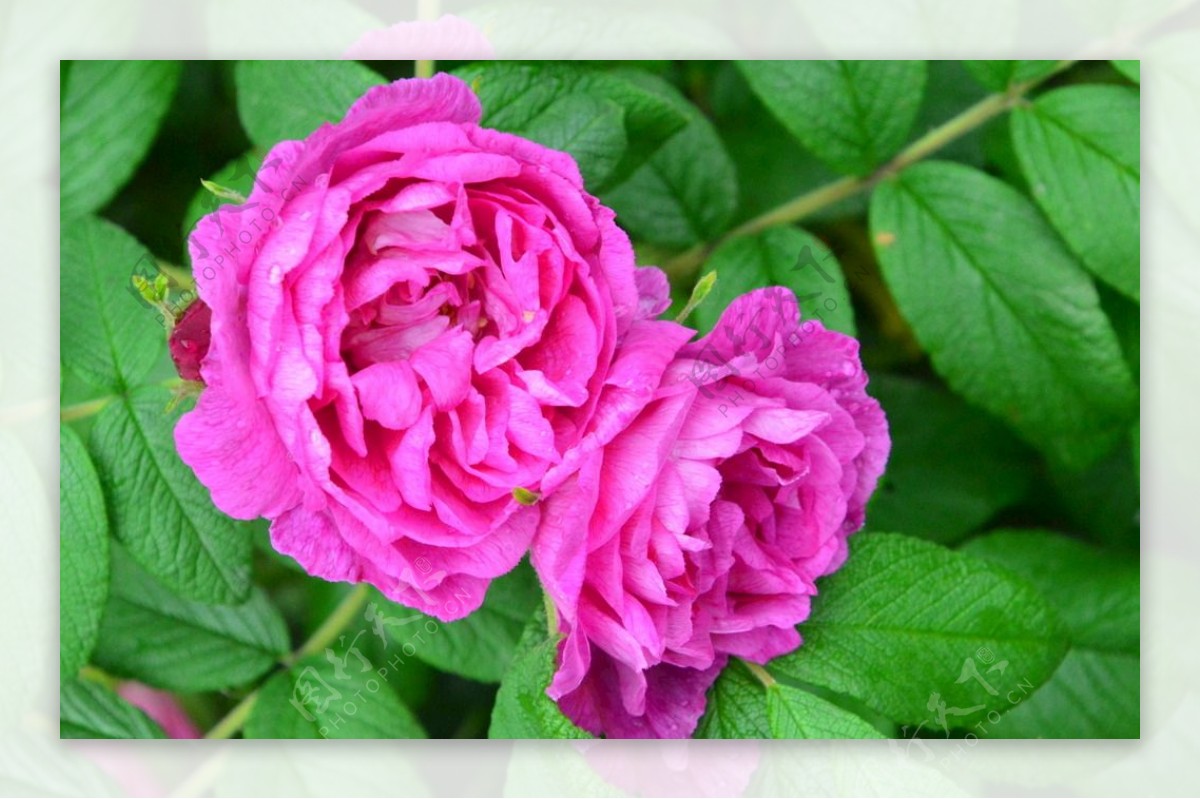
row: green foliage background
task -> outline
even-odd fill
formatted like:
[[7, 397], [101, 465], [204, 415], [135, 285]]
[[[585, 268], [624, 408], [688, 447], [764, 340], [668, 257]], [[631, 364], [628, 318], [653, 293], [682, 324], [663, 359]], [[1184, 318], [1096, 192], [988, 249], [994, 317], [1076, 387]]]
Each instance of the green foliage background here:
[[[871, 389], [888, 413], [894, 444], [891, 460], [845, 568], [822, 581], [800, 649], [761, 668], [733, 661], [714, 686], [696, 737], [1137, 737], [1139, 733], [1139, 97], [1137, 62], [661, 62], [438, 64], [472, 82], [485, 108], [485, 123], [573, 153], [592, 192], [616, 210], [644, 262], [665, 267], [680, 307], [699, 276], [717, 272], [717, 285], [691, 321], [706, 330], [734, 296], [773, 283], [794, 288], [807, 316], [860, 338]], [[65, 737], [162, 737], [162, 729], [113, 691], [125, 679], [170, 691], [211, 737], [583, 737], [544, 695], [554, 658], [536, 578], [527, 563], [494, 583], [480, 612], [446, 625], [389, 602], [372, 590], [313, 579], [267, 544], [266, 525], [225, 519], [174, 452], [170, 432], [182, 408], [157, 313], [132, 287], [131, 275], [167, 275], [166, 313], [190, 298], [185, 238], [196, 219], [228, 200], [199, 188], [201, 178], [246, 194], [266, 148], [334, 120], [370, 85], [411, 74], [410, 62], [75, 62], [62, 65], [61, 293], [62, 441], [61, 733]]]

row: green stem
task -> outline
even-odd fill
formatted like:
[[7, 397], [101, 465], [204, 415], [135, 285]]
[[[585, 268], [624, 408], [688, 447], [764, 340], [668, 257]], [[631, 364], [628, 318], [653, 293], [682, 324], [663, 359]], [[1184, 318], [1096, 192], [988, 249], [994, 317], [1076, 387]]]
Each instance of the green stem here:
[[817, 188], [749, 220], [723, 236], [713, 245], [699, 245], [683, 253], [662, 267], [671, 278], [690, 276], [717, 246], [736, 236], [750, 235], [774, 226], [795, 223], [823, 209], [871, 188], [879, 182], [923, 159], [1017, 105], [1028, 92], [1041, 83], [1073, 65], [1075, 61], [1059, 61], [1052, 72], [1037, 79], [1013, 85], [1006, 92], [991, 95], [916, 140], [871, 175], [863, 177], [845, 177]]
[[80, 678], [86, 680], [102, 685], [111, 690], [115, 691], [119, 682], [117, 678], [107, 673], [95, 666], [89, 664], [82, 667], [79, 673]]
[[65, 422], [72, 422], [98, 413], [113, 400], [118, 399], [118, 395], [108, 395], [91, 400], [60, 408], [60, 421]]
[[[370, 594], [368, 584], [360, 584], [349, 593], [319, 627], [299, 648], [280, 659], [279, 665], [285, 669], [306, 657], [320, 652], [327, 648], [361, 612]], [[261, 685], [247, 695], [204, 736], [209, 739], [228, 739], [241, 730], [258, 700], [261, 690]]]
[[[94, 399], [60, 408], [60, 421], [65, 422], [72, 422], [98, 413], [111, 402], [125, 397], [125, 393], [120, 393], [102, 396]], [[189, 382], [178, 377], [165, 379], [154, 385], [174, 391]]]
[[[440, 0], [417, 0], [417, 21], [433, 21], [438, 18], [440, 9]], [[431, 59], [419, 59], [414, 62], [414, 75], [419, 78], [430, 78], [434, 74], [435, 66], [435, 61]]]
[[235, 734], [241, 730], [257, 702], [261, 689], [257, 688], [245, 697], [205, 735], [206, 739], [218, 740], [231, 738]]
[[769, 689], [776, 685], [776, 681], [765, 668], [758, 664], [744, 660], [742, 662], [751, 673], [763, 686]]
[[287, 667], [310, 655], [320, 653], [328, 647], [362, 611], [369, 597], [369, 585], [364, 583], [356, 586], [341, 602], [333, 612], [309, 638], [301, 647], [281, 660], [281, 665]]

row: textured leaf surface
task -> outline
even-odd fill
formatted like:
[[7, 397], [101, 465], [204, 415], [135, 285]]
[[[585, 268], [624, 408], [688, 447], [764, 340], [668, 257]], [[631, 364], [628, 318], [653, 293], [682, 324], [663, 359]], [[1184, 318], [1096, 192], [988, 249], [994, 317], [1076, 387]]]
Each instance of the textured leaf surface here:
[[399, 678], [399, 673], [370, 663], [365, 664], [354, 658], [349, 650], [334, 648], [300, 661], [287, 670], [274, 676], [265, 684], [245, 726], [245, 738], [274, 739], [288, 738], [373, 739], [424, 738], [426, 734], [417, 719], [398, 697], [387, 680]]
[[1057, 609], [1071, 640], [1071, 649], [1053, 677], [986, 731], [990, 736], [1012, 738], [1137, 738], [1140, 730], [1140, 583], [1137, 557], [1110, 553], [1058, 534], [1038, 531], [999, 531], [966, 543], [964, 551], [1001, 565], [1035, 584]]
[[904, 143], [920, 106], [926, 77], [925, 61], [841, 61], [739, 61], [739, 67], [755, 92], [776, 117], [810, 150], [836, 170], [849, 174], [866, 175], [894, 155]]
[[83, 443], [72, 429], [60, 425], [60, 675], [67, 679], [86, 664], [96, 642], [109, 585], [109, 547], [107, 517], [98, 476]]
[[155, 321], [155, 313], [139, 299], [131, 281], [132, 274], [155, 275], [157, 268], [151, 255], [134, 238], [112, 223], [91, 216], [62, 222], [60, 262], [60, 357], [63, 368], [100, 390], [115, 393], [136, 385], [146, 376], [163, 350], [165, 337], [164, 329]]
[[[1036, 686], [1048, 679], [1062, 659], [1066, 648], [1063, 633], [1049, 605], [1031, 585], [984, 561], [928, 542], [892, 534], [861, 534], [851, 539], [851, 553], [843, 569], [820, 582], [810, 619], [799, 627], [806, 642], [795, 652], [772, 661], [767, 668], [790, 680], [821, 686], [857, 698], [899, 724], [932, 723], [933, 728], [973, 725], [991, 710], [1008, 710], [1005, 693], [1026, 682]], [[944, 705], [944, 722], [937, 711]]]
[[871, 724], [858, 716], [806, 691], [786, 685], [777, 683], [766, 690], [767, 715], [771, 737], [778, 739], [862, 739], [883, 737]]
[[282, 617], [261, 590], [254, 588], [248, 601], [240, 605], [213, 606], [180, 598], [149, 576], [119, 550], [115, 553], [111, 597], [104, 615], [96, 663], [112, 674], [135, 679], [158, 688], [189, 692], [229, 689], [250, 682], [265, 673], [289, 648], [288, 632]]
[[122, 699], [110, 690], [93, 682], [76, 678], [68, 678], [64, 675], [60, 688], [60, 737], [78, 739], [140, 739], [165, 738], [163, 731], [140, 710]]
[[717, 272], [717, 281], [706, 300], [695, 310], [691, 321], [703, 332], [710, 330], [730, 303], [746, 292], [762, 286], [777, 285], [792, 289], [799, 302], [803, 319], [820, 321], [828, 328], [855, 336], [856, 329], [853, 310], [842, 269], [834, 255], [819, 239], [804, 231], [792, 228], [773, 228], [752, 236], [736, 236], [714, 251], [705, 264], [702, 274]]
[[539, 608], [528, 622], [518, 645], [516, 654], [502, 680], [494, 705], [488, 737], [497, 739], [591, 738], [588, 733], [580, 729], [564, 716], [558, 706], [546, 693], [555, 669], [556, 642], [546, 636], [547, 623], [544, 611]]
[[[471, 84], [483, 105], [483, 126], [514, 133], [573, 155], [579, 163], [588, 190], [595, 195], [623, 181], [688, 122], [686, 116], [657, 94], [617, 74], [560, 67], [550, 70], [530, 64], [491, 62], [463, 68], [457, 73]], [[621, 138], [626, 143], [618, 161], [612, 162], [610, 148]], [[575, 119], [576, 113], [587, 102], [595, 108], [586, 120]], [[618, 108], [620, 114], [596, 110]]]
[[1137, 90], [1126, 86], [1071, 86], [1042, 95], [1034, 103], [1015, 109], [1011, 119], [1014, 146], [1033, 196], [1063, 238], [1091, 272], [1127, 296], [1138, 299], [1140, 279], [1140, 104]]
[[1138, 396], [1111, 325], [1101, 309], [1095, 286], [1027, 199], [1002, 182], [970, 168], [948, 163], [930, 162], [913, 167], [878, 187], [871, 201], [870, 226], [884, 275], [905, 318], [949, 385], [969, 401], [1007, 420], [1031, 443], [1065, 464], [1083, 466], [1111, 447], [1133, 416]]
[[242, 61], [234, 68], [239, 118], [251, 141], [260, 148], [268, 149], [280, 141], [302, 139], [326, 122], [338, 122], [345, 114], [351, 105], [371, 87], [385, 82], [381, 75], [354, 61]]
[[251, 539], [215, 508], [208, 493], [177, 455], [172, 434], [173, 418], [164, 411], [170, 395], [159, 389], [144, 389], [108, 405], [99, 416], [91, 435], [91, 446], [107, 497], [115, 534], [136, 562], [176, 593], [187, 598], [210, 603], [241, 602], [249, 596]]
[[765, 688], [749, 671], [743, 663], [733, 659], [723, 670], [708, 692], [706, 710], [693, 737], [713, 739], [764, 739], [772, 737], [767, 715]]
[[705, 116], [664, 79], [633, 72], [629, 78], [663, 99], [687, 120], [685, 127], [675, 134], [625, 181], [601, 199], [618, 213], [617, 222], [637, 240], [673, 247], [683, 248], [714, 239], [725, 230], [737, 203], [738, 191], [734, 166], [714, 128]]
[[63, 220], [98, 209], [105, 205], [129, 179], [149, 149], [178, 85], [181, 68], [178, 61], [81, 61], [70, 63], [62, 90], [61, 122], [60, 211]]
[[929, 383], [882, 373], [872, 375], [868, 390], [882, 405], [888, 417], [892, 446], [886, 470], [867, 510], [867, 526], [873, 530], [899, 532], [943, 543], [952, 543], [979, 528], [999, 511], [1022, 499], [1029, 486], [1033, 455], [1006, 427], [996, 420]]
[[[541, 594], [535, 573], [524, 560], [516, 569], [493, 582], [489, 588], [483, 605], [468, 617], [451, 623], [437, 622], [437, 633], [429, 635], [416, 650], [416, 656], [439, 669], [482, 682], [500, 682], [513, 658], [526, 623], [541, 601]], [[408, 640], [415, 627], [397, 625], [389, 628], [400, 642]]]

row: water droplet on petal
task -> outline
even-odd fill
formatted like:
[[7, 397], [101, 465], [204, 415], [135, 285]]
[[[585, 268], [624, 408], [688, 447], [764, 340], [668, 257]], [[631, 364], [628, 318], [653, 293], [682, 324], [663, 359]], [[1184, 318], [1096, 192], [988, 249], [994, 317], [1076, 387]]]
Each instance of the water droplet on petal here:
[[268, 281], [270, 285], [278, 285], [282, 282], [283, 276], [283, 272], [281, 266], [278, 264], [273, 264], [270, 268], [268, 275]]

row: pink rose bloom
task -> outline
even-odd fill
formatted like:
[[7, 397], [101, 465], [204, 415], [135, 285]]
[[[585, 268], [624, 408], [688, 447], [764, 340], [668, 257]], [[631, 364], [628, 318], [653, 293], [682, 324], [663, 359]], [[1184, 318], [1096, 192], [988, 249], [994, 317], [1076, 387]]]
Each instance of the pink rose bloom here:
[[[211, 309], [211, 340], [199, 369], [206, 389], [174, 430], [178, 450], [224, 512], [239, 519], [270, 518], [273, 545], [325, 580], [372, 583], [390, 598], [447, 620], [463, 617], [480, 605], [490, 579], [509, 571], [527, 550], [541, 510], [514, 500], [515, 488], [539, 492], [548, 469], [564, 467], [586, 431], [593, 446], [621, 425], [628, 400], [652, 393], [666, 361], [650, 358], [644, 374], [639, 350], [617, 357], [619, 341], [650, 342], [668, 291], [661, 271], [636, 268], [630, 242], [614, 223], [613, 213], [586, 192], [573, 158], [518, 137], [478, 127], [481, 106], [465, 83], [447, 74], [377, 86], [355, 103], [342, 121], [270, 150], [246, 204], [224, 207], [200, 220], [189, 242], [200, 299]], [[598, 409], [601, 387], [614, 381], [613, 401]]]
[[[867, 395], [856, 340], [809, 321], [800, 326], [797, 302], [788, 289], [772, 288], [751, 292], [732, 303], [709, 336], [681, 348], [653, 398], [605, 448], [588, 453], [579, 467], [547, 501], [533, 547], [533, 562], [558, 610], [562, 640], [559, 668], [548, 691], [573, 721], [590, 732], [611, 737], [688, 737], [705, 710], [705, 693], [730, 655], [762, 664], [802, 643], [795, 626], [807, 617], [817, 578], [838, 569], [846, 555], [846, 537], [863, 525], [865, 506], [885, 465], [891, 442], [880, 405]], [[681, 337], [662, 336], [663, 346], [679, 347], [688, 331]]]

